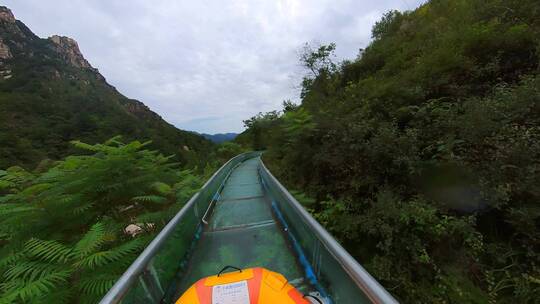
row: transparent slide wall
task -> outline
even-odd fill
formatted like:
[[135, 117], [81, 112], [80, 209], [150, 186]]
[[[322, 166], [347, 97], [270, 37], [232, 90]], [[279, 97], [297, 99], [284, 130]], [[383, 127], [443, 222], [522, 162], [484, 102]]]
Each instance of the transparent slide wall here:
[[186, 289], [201, 278], [216, 274], [224, 267], [229, 265], [241, 268], [262, 267], [281, 273], [304, 294], [315, 291], [329, 297], [332, 303], [398, 303], [355, 262], [344, 250], [298, 203], [264, 166], [260, 158], [260, 153], [253, 152], [240, 155], [232, 159], [219, 170], [171, 221], [126, 272], [103, 300], [101, 304], [122, 303], [174, 303]]
[[312, 228], [293, 205], [287, 192], [278, 186], [277, 182], [265, 168], [261, 165], [260, 174], [265, 187], [273, 201], [274, 207], [281, 214], [290, 234], [298, 244], [303, 253], [309, 267], [308, 271], [312, 271], [318, 284], [322, 287], [323, 291], [329, 295], [333, 303], [372, 303], [352, 279], [344, 268], [326, 247], [325, 245], [314, 232]]

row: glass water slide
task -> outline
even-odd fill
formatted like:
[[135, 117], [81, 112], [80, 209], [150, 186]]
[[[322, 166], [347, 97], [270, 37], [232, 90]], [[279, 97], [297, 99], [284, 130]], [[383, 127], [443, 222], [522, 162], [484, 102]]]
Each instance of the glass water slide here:
[[241, 268], [262, 267], [283, 274], [293, 286], [303, 293], [318, 293], [330, 303], [398, 303], [395, 299], [348, 254], [325, 229], [312, 218], [309, 214], [272, 175], [263, 164], [259, 152], [250, 152], [236, 156], [220, 168], [164, 228], [122, 276], [99, 303], [103, 304], [124, 303], [173, 303], [194, 283], [201, 278], [215, 274], [228, 265]]

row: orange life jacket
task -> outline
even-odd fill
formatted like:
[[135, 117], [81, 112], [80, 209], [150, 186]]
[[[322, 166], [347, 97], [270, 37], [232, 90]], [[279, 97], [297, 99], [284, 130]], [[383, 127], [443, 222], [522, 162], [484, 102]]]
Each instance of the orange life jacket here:
[[240, 304], [307, 304], [311, 303], [304, 299], [302, 294], [289, 284], [284, 276], [278, 273], [270, 271], [264, 268], [259, 267], [244, 269], [240, 272], [233, 272], [207, 277], [200, 280], [190, 287], [178, 300], [175, 304], [225, 304], [229, 303]]

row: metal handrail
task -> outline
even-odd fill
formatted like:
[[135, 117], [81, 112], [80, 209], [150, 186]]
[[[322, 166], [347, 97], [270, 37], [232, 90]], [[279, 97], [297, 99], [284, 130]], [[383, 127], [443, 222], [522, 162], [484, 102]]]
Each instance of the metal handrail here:
[[[216, 194], [212, 199], [210, 203], [202, 218], [202, 222], [206, 225], [210, 224], [209, 223], [207, 219], [212, 211], [215, 204], [219, 199], [221, 190], [223, 189], [224, 185], [230, 176], [231, 172], [233, 172], [235, 168], [239, 166], [239, 164], [237, 164], [237, 165], [230, 169], [227, 175], [224, 179], [219, 188]], [[248, 153], [244, 153], [243, 155], [247, 154]]]
[[173, 233], [175, 228], [180, 222], [185, 215], [196, 202], [200, 194], [200, 191], [206, 188], [216, 177], [220, 172], [236, 159], [244, 157], [250, 153], [249, 151], [248, 153], [244, 153], [232, 158], [216, 171], [212, 176], [195, 195], [191, 198], [150, 243], [118, 280], [102, 299], [99, 303], [102, 304], [114, 304], [119, 303], [136, 281], [138, 277], [146, 271], [152, 259], [161, 248], [165, 242]]
[[265, 173], [278, 188], [286, 198], [289, 204], [293, 207], [304, 222], [312, 231], [317, 238], [341, 265], [355, 283], [373, 303], [397, 303], [399, 302], [357, 262], [320, 224], [316, 221], [286, 189], [270, 172], [266, 167], [261, 158], [260, 162], [261, 168]]

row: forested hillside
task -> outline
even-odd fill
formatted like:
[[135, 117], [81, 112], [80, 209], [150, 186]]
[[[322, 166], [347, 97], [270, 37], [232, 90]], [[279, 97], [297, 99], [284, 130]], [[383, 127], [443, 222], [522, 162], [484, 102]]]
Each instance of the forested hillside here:
[[200, 134], [204, 137], [213, 142], [217, 143], [221, 143], [234, 140], [234, 138], [239, 134], [235, 133], [220, 133], [216, 134]]
[[255, 149], [266, 149], [264, 160], [287, 186], [302, 191], [300, 197], [306, 206], [385, 287], [403, 303], [539, 303], [540, 295], [540, 72], [540, 2], [533, 0], [433, 0], [413, 11], [387, 13], [372, 29], [372, 42], [354, 59], [342, 62], [333, 61], [334, 44], [307, 49], [300, 59], [308, 72], [302, 83], [301, 105], [285, 102], [283, 110], [261, 114], [245, 121], [247, 128], [235, 141]]
[[75, 41], [66, 37], [54, 36], [47, 39], [42, 39], [36, 36], [5, 7], [0, 7], [0, 148], [0, 169], [18, 164], [33, 169], [43, 158], [56, 160], [75, 152], [68, 141], [75, 140], [83, 140], [90, 143], [102, 142], [116, 135], [121, 135], [126, 139], [152, 140], [152, 148], [160, 149], [163, 153], [176, 155], [176, 159], [185, 163], [194, 162], [196, 158], [195, 154], [204, 155], [211, 149], [212, 144], [207, 140], [191, 132], [182, 131], [169, 124], [139, 101], [126, 98], [106, 82], [103, 76], [84, 59]]

